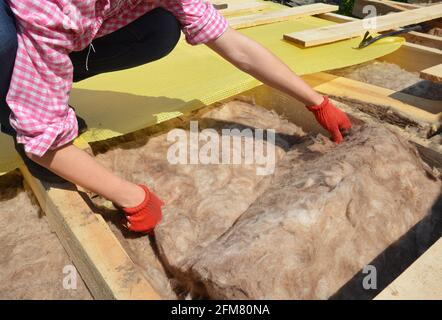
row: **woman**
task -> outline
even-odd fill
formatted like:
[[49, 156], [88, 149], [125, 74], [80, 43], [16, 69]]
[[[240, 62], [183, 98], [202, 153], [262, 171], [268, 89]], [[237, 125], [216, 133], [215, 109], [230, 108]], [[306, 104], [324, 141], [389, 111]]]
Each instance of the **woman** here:
[[147, 187], [134, 184], [118, 177], [101, 166], [91, 156], [71, 144], [82, 124], [76, 117], [74, 110], [68, 106], [68, 98], [72, 83], [101, 73], [134, 67], [162, 58], [174, 49], [180, 35], [180, 29], [184, 32], [187, 42], [193, 45], [204, 43], [232, 64], [263, 82], [292, 96], [305, 104], [315, 114], [317, 121], [332, 134], [332, 138], [337, 144], [343, 140], [340, 130], [350, 129], [351, 125], [346, 115], [334, 106], [330, 101], [313, 90], [277, 58], [259, 44], [228, 27], [226, 20], [209, 3], [202, 0], [0, 0], [0, 61], [2, 70], [0, 77], [0, 108], [3, 131], [13, 136], [18, 150], [33, 174], [41, 178], [61, 177], [105, 197], [121, 207], [127, 218], [127, 226], [131, 231], [146, 232], [151, 231], [160, 220], [162, 202]]

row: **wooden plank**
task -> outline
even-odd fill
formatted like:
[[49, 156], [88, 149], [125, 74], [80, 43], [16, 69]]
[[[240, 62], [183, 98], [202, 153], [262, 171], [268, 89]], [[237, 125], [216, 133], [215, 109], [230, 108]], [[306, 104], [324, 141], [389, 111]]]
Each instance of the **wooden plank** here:
[[[430, 80], [431, 81], [435, 82], [442, 83], [442, 64], [441, 64], [434, 66], [421, 71], [420, 75], [422, 79]], [[442, 105], [441, 108], [442, 110]]]
[[[346, 23], [328, 26], [285, 34], [284, 39], [288, 40], [301, 45], [308, 47], [329, 43], [354, 37], [362, 36], [367, 30], [366, 26], [367, 22], [366, 20], [359, 20]], [[376, 17], [376, 23], [370, 23], [371, 28], [370, 31], [377, 32], [398, 28], [399, 27], [435, 19], [442, 17], [442, 4], [439, 4], [431, 6], [400, 12], [378, 17]]]
[[340, 97], [346, 97], [363, 102], [388, 107], [397, 112], [405, 117], [414, 121], [422, 123], [440, 125], [442, 121], [442, 112], [439, 101], [425, 99], [364, 83], [354, 80], [325, 73], [315, 73], [317, 74], [306, 75], [302, 78], [316, 90], [324, 94]]
[[378, 295], [375, 298], [375, 300], [438, 300], [442, 299], [442, 237], [435, 243], [407, 269]]
[[409, 10], [414, 9], [416, 9], [422, 7], [421, 5], [414, 3], [400, 2], [396, 0], [392, 1], [393, 0], [379, 0], [379, 2], [381, 2], [393, 5], [400, 8]]
[[442, 50], [442, 37], [434, 35], [418, 32], [413, 31], [408, 33], [406, 33], [399, 36], [403, 37], [409, 42], [417, 44]]
[[359, 19], [352, 17], [347, 16], [336, 13], [324, 13], [322, 14], [318, 14], [317, 17], [325, 20], [332, 21], [338, 23], [342, 23], [354, 21], [358, 21]]
[[132, 299], [136, 300], [149, 299], [160, 299], [160, 297], [142, 275], [129, 257], [104, 220], [101, 216], [93, 212], [73, 185], [67, 184], [57, 186], [44, 183], [34, 178], [25, 166], [21, 166], [20, 170], [24, 177], [25, 181], [33, 191], [53, 231], [55, 231], [60, 241], [72, 260], [95, 299]]
[[[378, 0], [356, 0], [354, 4], [352, 14], [357, 17], [361, 18], [365, 18], [368, 12], [363, 13], [363, 8], [367, 6], [373, 6], [376, 10], [375, 14], [378, 16], [384, 15], [393, 12], [398, 12], [407, 10], [412, 9], [421, 8], [418, 5], [402, 3], [391, 1], [386, 0], [382, 1]], [[440, 51], [442, 48], [442, 37], [437, 36], [419, 32], [412, 31], [399, 36], [406, 38], [405, 39], [409, 42], [418, 44], [439, 49]]]
[[[409, 71], [418, 72], [422, 70], [438, 64], [442, 61], [442, 51], [439, 49], [428, 47], [423, 45], [406, 42], [399, 49], [388, 55], [378, 58], [378, 60], [394, 63]], [[352, 21], [357, 21], [358, 19], [333, 13], [326, 13], [318, 15], [319, 18], [331, 21], [338, 23], [342, 23]], [[410, 57], [414, 57], [411, 60]]]
[[314, 15], [322, 13], [330, 12], [338, 10], [338, 6], [320, 3], [291, 8], [283, 9], [281, 10], [255, 14], [232, 18], [228, 19], [229, 24], [232, 28], [237, 29], [246, 28], [261, 25], [290, 20], [295, 19], [306, 16]]
[[376, 12], [369, 11], [371, 14], [375, 14], [379, 16], [394, 12], [399, 12], [414, 9], [420, 8], [420, 6], [412, 4], [401, 3], [393, 1], [366, 0], [355, 0], [352, 11], [352, 15], [359, 18], [365, 18], [369, 12], [364, 12], [364, 6], [366, 9], [368, 5], [373, 7], [369, 9], [375, 8]]
[[220, 11], [222, 15], [226, 17], [234, 15], [255, 13], [263, 10], [269, 8], [269, 5], [264, 2], [252, 1], [250, 2], [236, 2], [228, 3], [228, 7]]
[[[438, 50], [442, 50], [442, 37], [428, 34], [419, 32], [413, 32], [415, 31], [399, 35], [405, 38], [408, 42], [418, 44], [420, 45], [438, 49]], [[333, 13], [326, 13], [324, 14], [318, 15], [319, 18], [331, 21], [338, 23], [342, 23], [352, 21], [358, 21], [358, 19], [354, 18]], [[393, 30], [398, 30], [401, 28], [397, 28]], [[386, 30], [389, 31], [391, 30]]]
[[394, 63], [398, 65], [407, 70], [414, 72], [420, 72], [420, 71], [441, 63], [442, 59], [442, 50], [437, 49], [411, 43], [406, 43], [399, 49], [388, 55], [379, 58], [378, 60]]

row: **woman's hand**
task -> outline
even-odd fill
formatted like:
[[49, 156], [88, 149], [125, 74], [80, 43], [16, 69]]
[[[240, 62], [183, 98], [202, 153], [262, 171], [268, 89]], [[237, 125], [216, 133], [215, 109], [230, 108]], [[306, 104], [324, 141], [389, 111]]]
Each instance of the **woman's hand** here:
[[329, 131], [332, 136], [332, 139], [334, 142], [339, 144], [343, 139], [341, 131], [344, 132], [348, 131], [352, 126], [350, 121], [345, 113], [332, 104], [326, 95], [323, 101], [320, 105], [311, 106], [307, 106], [308, 109], [314, 113], [316, 119], [325, 129]]

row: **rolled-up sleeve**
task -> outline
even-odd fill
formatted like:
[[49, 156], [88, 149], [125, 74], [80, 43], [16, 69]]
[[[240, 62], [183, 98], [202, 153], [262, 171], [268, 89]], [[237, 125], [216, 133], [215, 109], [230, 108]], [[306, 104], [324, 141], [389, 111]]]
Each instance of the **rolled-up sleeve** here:
[[225, 18], [215, 9], [211, 3], [203, 0], [167, 0], [161, 3], [165, 9], [173, 13], [182, 25], [182, 29], [188, 43], [192, 45], [206, 43], [219, 37], [227, 30], [228, 24]]
[[66, 39], [59, 39], [60, 35], [55, 32], [43, 32], [36, 26], [28, 25], [23, 29], [18, 18], [19, 29], [18, 36], [18, 50], [10, 87], [7, 97], [7, 102], [11, 110], [10, 123], [17, 132], [17, 142], [23, 144], [27, 152], [40, 156], [44, 155], [49, 149], [55, 149], [68, 143], [76, 137], [78, 131], [75, 113], [68, 105], [68, 98], [72, 83], [73, 67], [64, 44], [69, 43]]

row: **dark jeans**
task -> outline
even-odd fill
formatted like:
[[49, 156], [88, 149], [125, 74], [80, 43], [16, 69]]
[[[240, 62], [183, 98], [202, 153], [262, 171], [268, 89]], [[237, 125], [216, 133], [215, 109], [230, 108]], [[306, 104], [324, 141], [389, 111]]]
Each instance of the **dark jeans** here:
[[13, 16], [10, 9], [4, 0], [0, 0], [0, 118], [1, 128], [3, 132], [11, 134], [13, 133], [13, 131], [9, 124], [9, 116], [10, 112], [9, 108], [6, 104], [6, 96], [8, 91], [16, 55], [17, 47], [17, 33]]
[[[180, 36], [180, 23], [169, 11], [159, 8], [151, 11], [125, 27], [110, 34], [92, 41], [95, 51], [91, 50], [86, 68], [86, 60], [89, 48], [79, 52], [74, 52], [70, 54], [74, 69], [74, 82], [79, 81], [103, 73], [131, 68], [157, 60], [169, 54], [175, 48]], [[0, 120], [2, 132], [15, 136], [15, 132], [9, 124], [10, 110], [6, 103], [6, 95], [8, 91], [17, 49], [17, 33], [13, 16], [5, 0], [0, 0]]]

